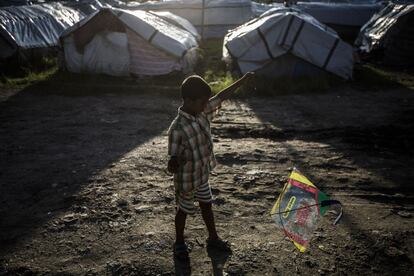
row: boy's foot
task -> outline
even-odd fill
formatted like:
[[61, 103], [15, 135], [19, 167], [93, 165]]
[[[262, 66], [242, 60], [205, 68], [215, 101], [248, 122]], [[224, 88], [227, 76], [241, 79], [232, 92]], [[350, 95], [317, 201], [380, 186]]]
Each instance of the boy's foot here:
[[174, 257], [175, 257], [180, 260], [186, 260], [188, 257], [189, 253], [189, 249], [186, 243], [174, 243], [173, 247]]
[[206, 240], [207, 246], [207, 248], [213, 249], [225, 252], [231, 252], [230, 244], [227, 240], [217, 239], [208, 239]]

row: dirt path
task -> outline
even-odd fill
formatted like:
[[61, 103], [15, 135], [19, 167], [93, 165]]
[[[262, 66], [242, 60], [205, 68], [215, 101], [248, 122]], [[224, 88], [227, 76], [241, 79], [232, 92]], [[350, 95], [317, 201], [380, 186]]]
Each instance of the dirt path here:
[[[211, 178], [213, 190], [217, 225], [221, 235], [232, 242], [233, 256], [218, 255], [205, 250], [206, 231], [199, 214], [189, 219], [186, 228], [187, 240], [193, 246], [190, 264], [176, 263], [172, 258], [174, 199], [171, 177], [164, 173], [166, 162], [166, 130], [180, 103], [179, 98], [145, 95], [110, 95], [75, 97], [19, 93], [3, 98], [0, 104], [0, 260], [0, 275], [64, 274], [85, 275], [171, 275], [181, 271], [191, 271], [194, 276], [225, 272], [231, 275], [357, 275], [412, 275], [414, 256], [414, 190], [412, 180], [414, 176], [414, 94], [412, 90], [398, 89], [375, 92], [346, 90], [322, 94], [299, 94], [226, 103], [213, 125], [215, 149], [219, 164]], [[268, 214], [293, 166], [298, 167], [322, 190], [332, 197], [341, 200], [344, 206], [344, 218], [338, 226], [329, 225], [335, 215], [331, 213], [324, 217], [306, 253], [299, 253], [275, 226]]]

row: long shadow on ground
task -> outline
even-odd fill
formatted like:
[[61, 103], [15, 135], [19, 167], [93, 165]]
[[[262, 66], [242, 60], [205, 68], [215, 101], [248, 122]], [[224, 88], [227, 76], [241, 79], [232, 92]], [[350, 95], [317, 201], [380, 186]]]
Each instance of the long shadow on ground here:
[[[363, 172], [369, 172], [382, 179], [381, 183], [375, 182], [368, 176], [356, 184], [359, 190], [392, 195], [396, 193], [403, 193], [409, 196], [413, 196], [414, 190], [410, 180], [414, 177], [414, 173], [410, 168], [414, 167], [414, 161], [412, 157], [414, 153], [414, 97], [412, 90], [402, 87], [397, 87], [392, 89], [375, 91], [360, 91], [348, 88], [328, 93], [296, 93], [289, 95], [269, 98], [263, 107], [263, 100], [246, 99], [246, 105], [249, 110], [249, 116], [257, 117], [261, 123], [256, 124], [225, 122], [218, 122], [228, 126], [216, 131], [216, 135], [222, 135], [229, 136], [235, 139], [246, 137], [270, 139], [280, 143], [280, 147], [285, 147], [290, 163], [301, 168], [313, 179], [317, 180], [322, 189], [327, 180], [318, 176], [311, 171], [351, 173], [359, 169]], [[328, 146], [332, 159], [310, 161], [306, 156], [306, 149], [296, 148], [290, 141], [302, 141], [306, 143], [320, 143]], [[343, 179], [339, 173], [337, 179], [329, 179], [337, 184], [338, 189], [345, 186], [344, 183], [353, 179]], [[378, 201], [390, 199], [373, 196], [369, 199]]]
[[[276, 154], [283, 151], [283, 156], [275, 158], [275, 152], [260, 150], [254, 153], [260, 156], [254, 160], [258, 165], [264, 159], [275, 163], [275, 167], [297, 166], [322, 190], [329, 194], [336, 193], [347, 193], [355, 197], [360, 197], [373, 203], [386, 203], [389, 209], [395, 206], [412, 208], [414, 193], [413, 178], [414, 156], [414, 95], [411, 90], [403, 87], [397, 87], [389, 90], [367, 91], [360, 91], [348, 88], [330, 93], [299, 93], [269, 98], [263, 106], [263, 99], [246, 99], [244, 104], [226, 112], [239, 114], [247, 119], [239, 118], [238, 122], [226, 121], [225, 117], [215, 123], [225, 126], [214, 131], [216, 136], [235, 139], [260, 138], [273, 140]], [[338, 252], [340, 260], [336, 266], [351, 274], [372, 269], [374, 274], [388, 267], [393, 269], [386, 275], [404, 274], [411, 270], [412, 262], [409, 255], [411, 245], [408, 241], [406, 245], [401, 241], [412, 238], [412, 233], [397, 229], [393, 235], [379, 231], [372, 233], [370, 229], [364, 229], [345, 206], [345, 215], [342, 223], [346, 229], [346, 235], [356, 242], [357, 246], [348, 246], [346, 241], [335, 240], [343, 247]], [[249, 118], [258, 118], [258, 123], [249, 123]], [[247, 116], [238, 111], [240, 108], [247, 109]], [[225, 161], [225, 155], [218, 158], [220, 162]], [[288, 159], [280, 163], [281, 158]], [[381, 221], [376, 227], [381, 228]], [[253, 152], [249, 158], [254, 159]], [[259, 195], [257, 191], [252, 197]], [[402, 239], [397, 238], [401, 233]]]
[[125, 85], [123, 80], [113, 83], [111, 78], [105, 82], [86, 82], [82, 79], [60, 82], [63, 76], [30, 86], [0, 103], [0, 245], [0, 255], [6, 252], [58, 213], [63, 212], [79, 200], [76, 195], [85, 185], [107, 181], [99, 173], [109, 168], [124, 155], [151, 138], [159, 134], [167, 128], [174, 115], [176, 107], [171, 103], [176, 96], [171, 96], [165, 101], [156, 100], [161, 95], [156, 91], [143, 91], [139, 86], [129, 82], [129, 86]]

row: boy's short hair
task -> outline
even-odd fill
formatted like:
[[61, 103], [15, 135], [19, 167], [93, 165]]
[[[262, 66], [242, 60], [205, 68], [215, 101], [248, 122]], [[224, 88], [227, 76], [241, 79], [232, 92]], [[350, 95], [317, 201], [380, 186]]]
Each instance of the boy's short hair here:
[[192, 75], [184, 79], [184, 80], [181, 86], [181, 94], [183, 99], [188, 98], [194, 100], [205, 97], [207, 98], [211, 97], [212, 93], [210, 86], [207, 83], [204, 79], [197, 75]]

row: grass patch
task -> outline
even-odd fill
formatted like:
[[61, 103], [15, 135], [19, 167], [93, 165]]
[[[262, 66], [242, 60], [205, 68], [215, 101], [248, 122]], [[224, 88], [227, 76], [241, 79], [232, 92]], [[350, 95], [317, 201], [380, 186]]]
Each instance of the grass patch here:
[[38, 82], [47, 80], [49, 79], [56, 74], [58, 70], [58, 66], [55, 66], [42, 71], [27, 71], [24, 76], [18, 77], [12, 77], [2, 76], [1, 78], [0, 87], [11, 89], [22, 89], [33, 84]]
[[116, 77], [98, 74], [82, 74], [72, 73], [65, 71], [59, 71], [50, 78], [37, 83], [32, 87], [31, 91], [40, 94], [50, 94], [50, 93], [70, 96], [101, 95], [108, 94], [112, 95], [119, 94], [142, 94], [159, 95], [179, 97], [179, 85], [183, 78], [183, 74], [172, 74], [155, 78]]
[[[139, 93], [143, 94], [148, 93], [152, 94], [159, 93], [170, 95], [179, 95], [179, 85], [184, 77], [182, 73], [174, 73], [164, 76], [160, 76], [155, 78], [117, 77], [99, 74], [86, 74], [73, 73], [63, 70], [59, 70], [56, 58], [54, 61], [47, 60], [48, 66], [42, 64], [42, 67], [27, 69], [23, 68], [18, 76], [1, 76], [0, 89], [28, 92], [39, 94], [55, 94], [73, 96], [112, 94], [130, 94]], [[46, 69], [39, 69], [46, 67]]]
[[25, 68], [22, 69], [21, 76], [6, 76], [2, 75], [0, 79], [0, 87], [10, 89], [22, 89], [35, 83], [49, 79], [55, 75], [58, 71], [58, 68], [56, 60], [50, 59], [44, 59], [46, 63], [45, 66], [37, 70], [33, 70]]
[[354, 67], [354, 82], [351, 84], [357, 88], [370, 90], [375, 89], [400, 87], [401, 86], [413, 89], [414, 87], [414, 74], [409, 72], [405, 72], [401, 70], [397, 70], [392, 68], [381, 67], [373, 64], [365, 64]]
[[[143, 78], [129, 77], [115, 77], [103, 75], [83, 74], [77, 74], [58, 70], [57, 58], [43, 58], [41, 70], [26, 70], [24, 76], [16, 77], [1, 77], [0, 88], [22, 90], [30, 86], [28, 90], [46, 94], [81, 95], [115, 94], [122, 93], [133, 94], [140, 93], [159, 94], [176, 97], [180, 96], [180, 84], [185, 77], [182, 73], [178, 72], [163, 76]], [[325, 93], [331, 90], [349, 86], [353, 88], [369, 90], [397, 87], [401, 86], [414, 88], [414, 74], [409, 72], [403, 72], [370, 64], [356, 66], [354, 72], [354, 81], [345, 81], [331, 74], [319, 78], [299, 77], [291, 78], [287, 77], [271, 79], [257, 76], [237, 91], [236, 97], [270, 96], [297, 93]], [[210, 39], [202, 42], [200, 46], [202, 57], [194, 72], [200, 75], [211, 85], [214, 94], [231, 84], [241, 76], [233, 75], [227, 70], [226, 65], [221, 59], [223, 39]]]
[[227, 71], [226, 64], [221, 60], [222, 56], [222, 47], [223, 39], [210, 39], [202, 42], [200, 46], [202, 50], [202, 60], [196, 70], [196, 73], [203, 77], [210, 85], [214, 94], [228, 86], [232, 84], [236, 79], [237, 81], [237, 76], [232, 76], [230, 72]]

